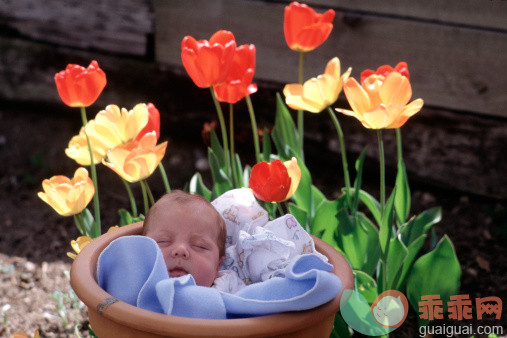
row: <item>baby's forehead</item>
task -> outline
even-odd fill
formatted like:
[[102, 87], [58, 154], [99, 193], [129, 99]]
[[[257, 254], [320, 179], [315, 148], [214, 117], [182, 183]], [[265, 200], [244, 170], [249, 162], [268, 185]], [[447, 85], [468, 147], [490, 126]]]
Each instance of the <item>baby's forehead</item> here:
[[[204, 201], [196, 200], [181, 201], [167, 200], [160, 200], [151, 208], [149, 220], [150, 226], [167, 223], [174, 224], [182, 223], [186, 220], [196, 220], [189, 223], [197, 228], [201, 225], [205, 225], [208, 229], [212, 223], [218, 226], [217, 219], [221, 217], [216, 210], [211, 204]], [[184, 217], [184, 221], [180, 219]], [[167, 222], [169, 220], [172, 222]]]

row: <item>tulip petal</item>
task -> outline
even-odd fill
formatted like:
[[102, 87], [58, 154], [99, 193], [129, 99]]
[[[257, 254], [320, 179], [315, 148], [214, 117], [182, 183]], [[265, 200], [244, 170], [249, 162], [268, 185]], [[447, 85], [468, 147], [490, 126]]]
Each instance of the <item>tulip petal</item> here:
[[411, 88], [410, 83], [407, 78], [396, 72], [391, 72], [387, 77], [381, 87], [380, 86], [379, 94], [381, 101], [386, 105], [393, 103], [398, 104], [403, 106], [407, 104], [412, 96], [412, 92]]
[[388, 111], [384, 105], [379, 105], [374, 109], [363, 114], [363, 120], [362, 122], [365, 127], [373, 129], [381, 129], [386, 127], [390, 121], [390, 116]]
[[333, 57], [327, 64], [325, 70], [325, 74], [328, 74], [334, 78], [339, 79], [341, 74], [341, 66], [340, 61], [338, 57]]
[[370, 109], [371, 104], [369, 96], [366, 92], [359, 84], [354, 78], [349, 78], [344, 86], [344, 91], [350, 105], [353, 111], [357, 114], [362, 115]]

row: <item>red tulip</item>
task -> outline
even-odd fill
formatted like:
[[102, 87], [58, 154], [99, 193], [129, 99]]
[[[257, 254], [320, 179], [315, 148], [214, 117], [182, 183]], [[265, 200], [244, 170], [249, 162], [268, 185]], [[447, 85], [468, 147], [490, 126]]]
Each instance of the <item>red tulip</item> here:
[[253, 166], [249, 181], [249, 185], [253, 192], [253, 193], [258, 199], [269, 202], [279, 202], [285, 200], [291, 186], [291, 180], [287, 168], [281, 160], [275, 160], [268, 163], [266, 162], [260, 162]]
[[98, 63], [94, 59], [86, 69], [84, 67], [74, 64], [68, 64], [65, 70], [60, 72], [55, 75], [55, 80], [58, 92], [63, 102], [67, 105], [73, 107], [87, 107], [94, 103], [104, 88], [107, 82], [105, 73], [100, 69]]
[[293, 2], [285, 7], [284, 28], [285, 39], [290, 48], [296, 51], [303, 52], [311, 51], [321, 45], [328, 37], [333, 27], [332, 22], [335, 16], [334, 10], [330, 9], [323, 14], [316, 13], [315, 10], [305, 4], [301, 4], [297, 2]]
[[148, 111], [148, 115], [149, 115], [147, 124], [146, 125], [139, 133], [134, 140], [138, 141], [146, 134], [155, 130], [156, 134], [157, 141], [160, 137], [160, 114], [158, 110], [152, 103], [148, 103], [146, 106]]
[[388, 76], [389, 74], [390, 73], [394, 71], [399, 73], [409, 79], [409, 74], [408, 67], [406, 62], [399, 62], [395, 68], [393, 69], [391, 66], [387, 65], [380, 66], [376, 71], [369, 69], [364, 70], [361, 74], [360, 80], [362, 84], [369, 76], [374, 74], [383, 76], [384, 78]]
[[257, 85], [251, 83], [255, 72], [255, 46], [251, 44], [249, 45], [243, 45], [237, 48], [228, 74], [224, 82], [221, 84], [214, 86], [215, 93], [219, 102], [236, 103], [247, 95], [254, 94], [257, 90]]
[[192, 36], [187, 36], [182, 40], [181, 49], [182, 47], [181, 56], [183, 64], [187, 72], [197, 86], [202, 88], [206, 88], [220, 83], [224, 81], [227, 75], [235, 53], [236, 43], [232, 33], [224, 30], [220, 30], [213, 35], [209, 41], [205, 40], [195, 40]]

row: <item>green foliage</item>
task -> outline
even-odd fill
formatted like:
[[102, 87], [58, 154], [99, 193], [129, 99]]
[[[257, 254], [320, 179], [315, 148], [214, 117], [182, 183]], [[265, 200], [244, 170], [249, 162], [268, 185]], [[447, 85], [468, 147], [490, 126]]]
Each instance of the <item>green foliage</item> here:
[[[414, 264], [409, 274], [407, 285], [407, 293], [408, 299], [413, 308], [417, 311], [418, 307], [418, 303], [423, 295], [431, 295], [438, 294], [445, 304], [449, 297], [458, 293], [460, 284], [461, 270], [452, 242], [446, 235], [440, 241], [434, 250], [420, 257]], [[423, 326], [428, 322], [423, 320], [418, 323]]]
[[411, 200], [410, 191], [406, 170], [404, 162], [400, 159], [398, 162], [398, 169], [396, 179], [396, 185], [397, 189], [395, 197], [395, 201], [396, 219], [398, 226], [404, 224], [409, 215], [410, 211]]
[[[356, 294], [361, 298], [352, 303], [361, 308], [349, 310], [349, 314], [368, 312], [367, 304], [371, 304], [382, 291], [393, 289], [407, 293], [411, 304], [417, 309], [417, 303], [422, 295], [437, 294], [447, 297], [459, 291], [460, 268], [449, 237], [445, 237], [437, 244], [435, 236], [432, 250], [419, 258], [421, 250], [432, 227], [441, 220], [441, 208], [435, 208], [427, 210], [418, 215], [410, 216], [411, 194], [405, 164], [399, 153], [395, 185], [383, 208], [380, 201], [362, 188], [362, 177], [367, 148], [360, 153], [355, 163], [356, 176], [352, 186], [343, 188], [338, 198], [330, 200], [313, 184], [312, 175], [304, 161], [304, 154], [298, 150], [299, 134], [292, 117], [281, 96], [277, 93], [274, 126], [270, 136], [264, 127], [261, 159], [268, 162], [274, 159], [285, 161], [296, 158], [301, 171], [301, 179], [297, 190], [286, 205], [287, 209], [308, 232], [324, 240], [344, 255], [354, 270]], [[231, 156], [230, 168], [227, 160], [230, 156], [222, 147], [214, 131], [211, 131], [211, 147], [207, 150], [213, 184], [211, 188], [206, 187], [200, 174], [196, 173], [189, 182], [190, 193], [198, 193], [210, 200], [235, 187], [247, 187], [251, 169], [248, 165], [243, 169], [239, 154]], [[333, 337], [349, 337], [352, 333], [340, 313], [335, 318]], [[258, 201], [268, 212], [271, 218], [276, 217], [277, 209], [276, 204]], [[346, 158], [342, 156], [343, 168], [347, 168]], [[399, 152], [401, 147], [401, 137], [397, 137]]]

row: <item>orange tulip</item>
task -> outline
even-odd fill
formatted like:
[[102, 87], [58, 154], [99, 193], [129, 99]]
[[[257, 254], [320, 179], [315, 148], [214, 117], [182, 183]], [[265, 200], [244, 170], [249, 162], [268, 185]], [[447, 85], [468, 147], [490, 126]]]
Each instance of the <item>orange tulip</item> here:
[[275, 160], [268, 163], [266, 162], [260, 162], [253, 166], [249, 181], [249, 185], [254, 195], [259, 199], [268, 202], [279, 202], [285, 200], [288, 193], [291, 187], [291, 179], [288, 173], [287, 167], [279, 160]]
[[63, 216], [69, 216], [77, 214], [84, 210], [85, 208], [91, 200], [95, 192], [95, 188], [91, 179], [89, 178], [87, 169], [79, 168], [75, 172], [74, 177], [71, 179], [61, 175], [54, 176], [49, 179], [45, 179], [42, 183], [42, 185], [44, 192], [39, 192], [38, 195], [41, 199], [55, 209], [56, 212]]
[[370, 70], [372, 69], [367, 69], [362, 72], [361, 73], [361, 74], [360, 80], [362, 84], [370, 75], [374, 75], [374, 74], [383, 76], [384, 78], [388, 76], [391, 72], [395, 71], [399, 73], [409, 79], [409, 74], [408, 67], [406, 62], [399, 62], [394, 69], [391, 66], [387, 65], [380, 66], [376, 71]]
[[187, 36], [182, 40], [181, 49], [182, 47], [181, 56], [183, 64], [187, 72], [197, 86], [201, 88], [206, 88], [220, 83], [224, 81], [227, 75], [235, 53], [236, 43], [232, 33], [224, 30], [220, 30], [213, 35], [209, 41], [205, 40], [195, 40], [192, 36]]
[[[352, 110], [336, 109], [339, 112], [355, 117], [362, 123], [364, 127], [372, 129], [397, 128], [401, 127], [410, 117], [419, 112], [423, 105], [423, 100], [420, 98], [408, 103], [412, 95], [412, 90], [408, 77], [395, 70], [388, 71], [386, 76], [384, 76], [386, 68], [379, 68], [381, 74], [374, 72], [364, 79], [361, 85], [354, 78], [349, 78], [344, 86], [344, 91]], [[408, 75], [408, 69], [405, 65], [399, 68]]]
[[73, 259], [75, 259], [80, 252], [90, 243], [92, 242], [92, 238], [88, 236], [81, 236], [76, 239], [77, 240], [72, 240], [70, 244], [71, 244], [71, 246], [75, 252], [76, 253], [68, 252], [67, 251], [67, 256]]
[[288, 174], [291, 179], [291, 185], [289, 190], [284, 200], [288, 199], [293, 196], [297, 189], [299, 185], [301, 178], [301, 170], [299, 166], [295, 157], [292, 157], [292, 159], [288, 161], [285, 161], [284, 164], [287, 168]]
[[67, 105], [73, 107], [87, 107], [94, 103], [104, 88], [107, 82], [105, 73], [100, 69], [98, 63], [94, 59], [86, 69], [84, 67], [74, 64], [68, 64], [65, 70], [60, 72], [55, 75], [55, 80], [58, 92], [63, 102]]
[[284, 28], [285, 39], [290, 48], [296, 51], [305, 52], [313, 50], [326, 41], [333, 27], [332, 22], [335, 16], [334, 10], [330, 9], [323, 14], [316, 13], [315, 10], [305, 4], [301, 4], [297, 2], [293, 2], [285, 7]]
[[253, 78], [255, 71], [255, 46], [252, 44], [248, 45], [243, 45], [237, 48], [228, 74], [224, 82], [221, 84], [214, 86], [215, 93], [219, 102], [236, 103], [247, 95], [254, 94], [257, 90], [257, 85], [252, 83]]
[[86, 136], [87, 135], [90, 141], [94, 158], [94, 163], [99, 163], [106, 155], [107, 151], [121, 144], [124, 144], [136, 138], [150, 121], [152, 118], [148, 105], [140, 103], [130, 110], [113, 105], [108, 105], [105, 109], [101, 111], [81, 129], [79, 134], [73, 137], [65, 150], [66, 155], [74, 160], [81, 165], [90, 165], [90, 158]]
[[114, 171], [124, 179], [129, 182], [133, 183], [144, 179], [150, 176], [164, 157], [167, 145], [167, 141], [159, 145], [156, 145], [157, 140], [155, 132], [146, 133], [139, 141], [131, 141], [126, 144], [120, 145], [107, 152], [107, 161], [103, 159], [102, 163]]
[[303, 85], [299, 84], [287, 84], [284, 88], [283, 92], [286, 98], [286, 104], [290, 107], [297, 110], [304, 110], [315, 113], [318, 113], [331, 105], [337, 100], [338, 96], [342, 89], [343, 84], [349, 76], [351, 69], [350, 67], [345, 73], [341, 74], [341, 68], [339, 59], [335, 57], [328, 62], [325, 73], [306, 81]]
[[[79, 236], [76, 240], [72, 240], [70, 243], [72, 248], [75, 252], [76, 253], [68, 252], [67, 251], [67, 256], [73, 259], [75, 259], [80, 252], [90, 243], [91, 243], [93, 239], [91, 237], [87, 236]], [[110, 227], [107, 231], [108, 233], [117, 229], [119, 229], [118, 225]]]
[[139, 141], [145, 134], [150, 132], [155, 131], [157, 137], [157, 141], [160, 137], [160, 113], [156, 107], [151, 103], [149, 103], [145, 106], [147, 107], [148, 115], [148, 121], [146, 125], [139, 133], [135, 139], [135, 140]]

